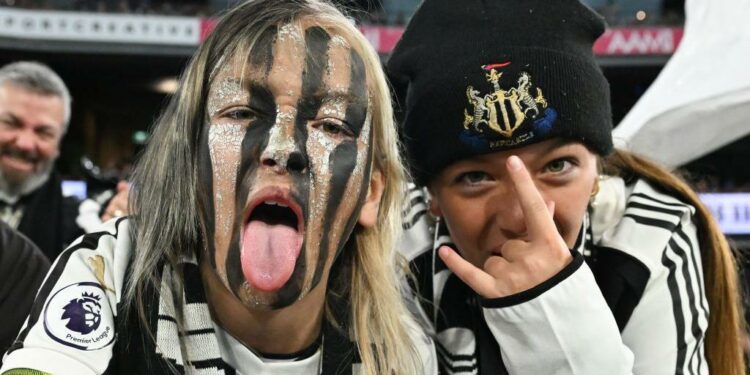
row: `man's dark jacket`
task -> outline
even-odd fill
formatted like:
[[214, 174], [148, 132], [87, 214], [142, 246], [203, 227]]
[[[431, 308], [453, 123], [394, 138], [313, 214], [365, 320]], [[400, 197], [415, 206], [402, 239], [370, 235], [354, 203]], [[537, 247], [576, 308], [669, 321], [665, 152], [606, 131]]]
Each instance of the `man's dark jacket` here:
[[78, 237], [84, 234], [83, 230], [76, 224], [75, 220], [78, 214], [78, 201], [74, 198], [62, 196], [61, 177], [56, 172], [52, 172], [48, 181], [30, 194], [21, 198], [20, 203], [24, 207], [21, 219], [17, 229], [26, 236], [53, 262], [66, 246]]
[[0, 362], [3, 354], [13, 342], [30, 310], [38, 289], [45, 277], [50, 266], [50, 263], [45, 255], [27, 238], [13, 229], [5, 223], [0, 220], [0, 322]]

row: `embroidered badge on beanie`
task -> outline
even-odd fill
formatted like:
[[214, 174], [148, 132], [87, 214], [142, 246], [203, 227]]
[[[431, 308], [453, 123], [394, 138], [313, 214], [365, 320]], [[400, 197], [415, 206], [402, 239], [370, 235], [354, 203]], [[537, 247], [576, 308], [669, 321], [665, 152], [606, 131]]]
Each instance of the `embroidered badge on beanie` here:
[[542, 89], [533, 85], [531, 75], [527, 72], [523, 71], [519, 74], [514, 86], [508, 86], [508, 81], [513, 82], [512, 78], [504, 78], [502, 68], [506, 67], [512, 63], [508, 62], [489, 64], [480, 67], [486, 72], [487, 81], [491, 84], [491, 90], [485, 95], [472, 85], [468, 86], [466, 90], [468, 105], [464, 112], [464, 129], [459, 136], [462, 141], [476, 151], [483, 151], [487, 149], [502, 149], [522, 144], [538, 136], [543, 137], [549, 133], [557, 118], [557, 113], [554, 108], [550, 107], [544, 96]]

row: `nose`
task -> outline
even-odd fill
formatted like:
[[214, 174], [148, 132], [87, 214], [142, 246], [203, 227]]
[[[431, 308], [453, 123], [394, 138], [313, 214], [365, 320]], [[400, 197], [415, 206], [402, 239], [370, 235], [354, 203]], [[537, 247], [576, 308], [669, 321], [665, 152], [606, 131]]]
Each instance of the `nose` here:
[[493, 197], [493, 203], [488, 207], [494, 211], [494, 218], [496, 226], [506, 239], [516, 239], [525, 237], [527, 234], [527, 228], [522, 208], [517, 195], [513, 189], [510, 187], [505, 189], [501, 189], [495, 197]]
[[16, 133], [16, 137], [14, 143], [13, 143], [16, 148], [20, 150], [30, 152], [35, 150], [36, 144], [36, 136], [32, 132], [26, 131], [20, 131]]
[[262, 165], [269, 168], [278, 174], [294, 172], [302, 172], [306, 170], [308, 166], [308, 161], [301, 149], [300, 145], [295, 140], [295, 132], [294, 119], [289, 116], [284, 116], [283, 113], [278, 113], [276, 121], [270, 131], [268, 142], [261, 155], [260, 161]]

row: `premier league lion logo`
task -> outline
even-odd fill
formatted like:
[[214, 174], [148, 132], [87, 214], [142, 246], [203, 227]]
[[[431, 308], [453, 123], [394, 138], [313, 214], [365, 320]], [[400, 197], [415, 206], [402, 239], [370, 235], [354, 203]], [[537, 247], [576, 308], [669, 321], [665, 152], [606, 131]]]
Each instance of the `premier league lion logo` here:
[[85, 335], [97, 329], [101, 321], [101, 306], [99, 302], [101, 298], [93, 293], [88, 293], [84, 292], [80, 298], [75, 298], [63, 307], [64, 312], [61, 319], [69, 319], [66, 327], [71, 330]]

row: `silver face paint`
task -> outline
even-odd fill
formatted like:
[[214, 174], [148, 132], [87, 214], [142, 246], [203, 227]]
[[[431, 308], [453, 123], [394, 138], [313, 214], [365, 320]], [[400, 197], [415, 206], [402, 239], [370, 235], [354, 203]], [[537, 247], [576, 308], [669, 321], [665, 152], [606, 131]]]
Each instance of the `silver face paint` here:
[[281, 41], [291, 40], [295, 42], [295, 44], [304, 44], [304, 38], [299, 29], [296, 25], [290, 24], [284, 24], [278, 29], [278, 33], [277, 35], [278, 41], [283, 42]]
[[294, 142], [294, 123], [297, 112], [296, 108], [288, 107], [282, 109], [277, 105], [276, 112], [276, 120], [270, 132], [268, 143], [261, 157], [264, 160], [268, 159], [273, 160], [285, 171], [287, 167], [288, 155], [295, 151], [299, 151]]
[[208, 144], [212, 166], [214, 182], [214, 205], [216, 212], [215, 233], [223, 233], [227, 235], [231, 232], [231, 226], [234, 219], [234, 212], [233, 197], [224, 197], [221, 192], [225, 189], [216, 189], [220, 186], [236, 186], [237, 175], [240, 162], [239, 156], [242, 142], [246, 131], [245, 127], [239, 124], [214, 124], [209, 127]]
[[208, 99], [207, 107], [208, 115], [212, 118], [216, 116], [220, 110], [221, 110], [232, 104], [239, 104], [246, 105], [249, 101], [249, 95], [247, 91], [243, 89], [241, 82], [236, 79], [224, 79], [218, 83], [218, 86], [214, 89], [212, 89]]

